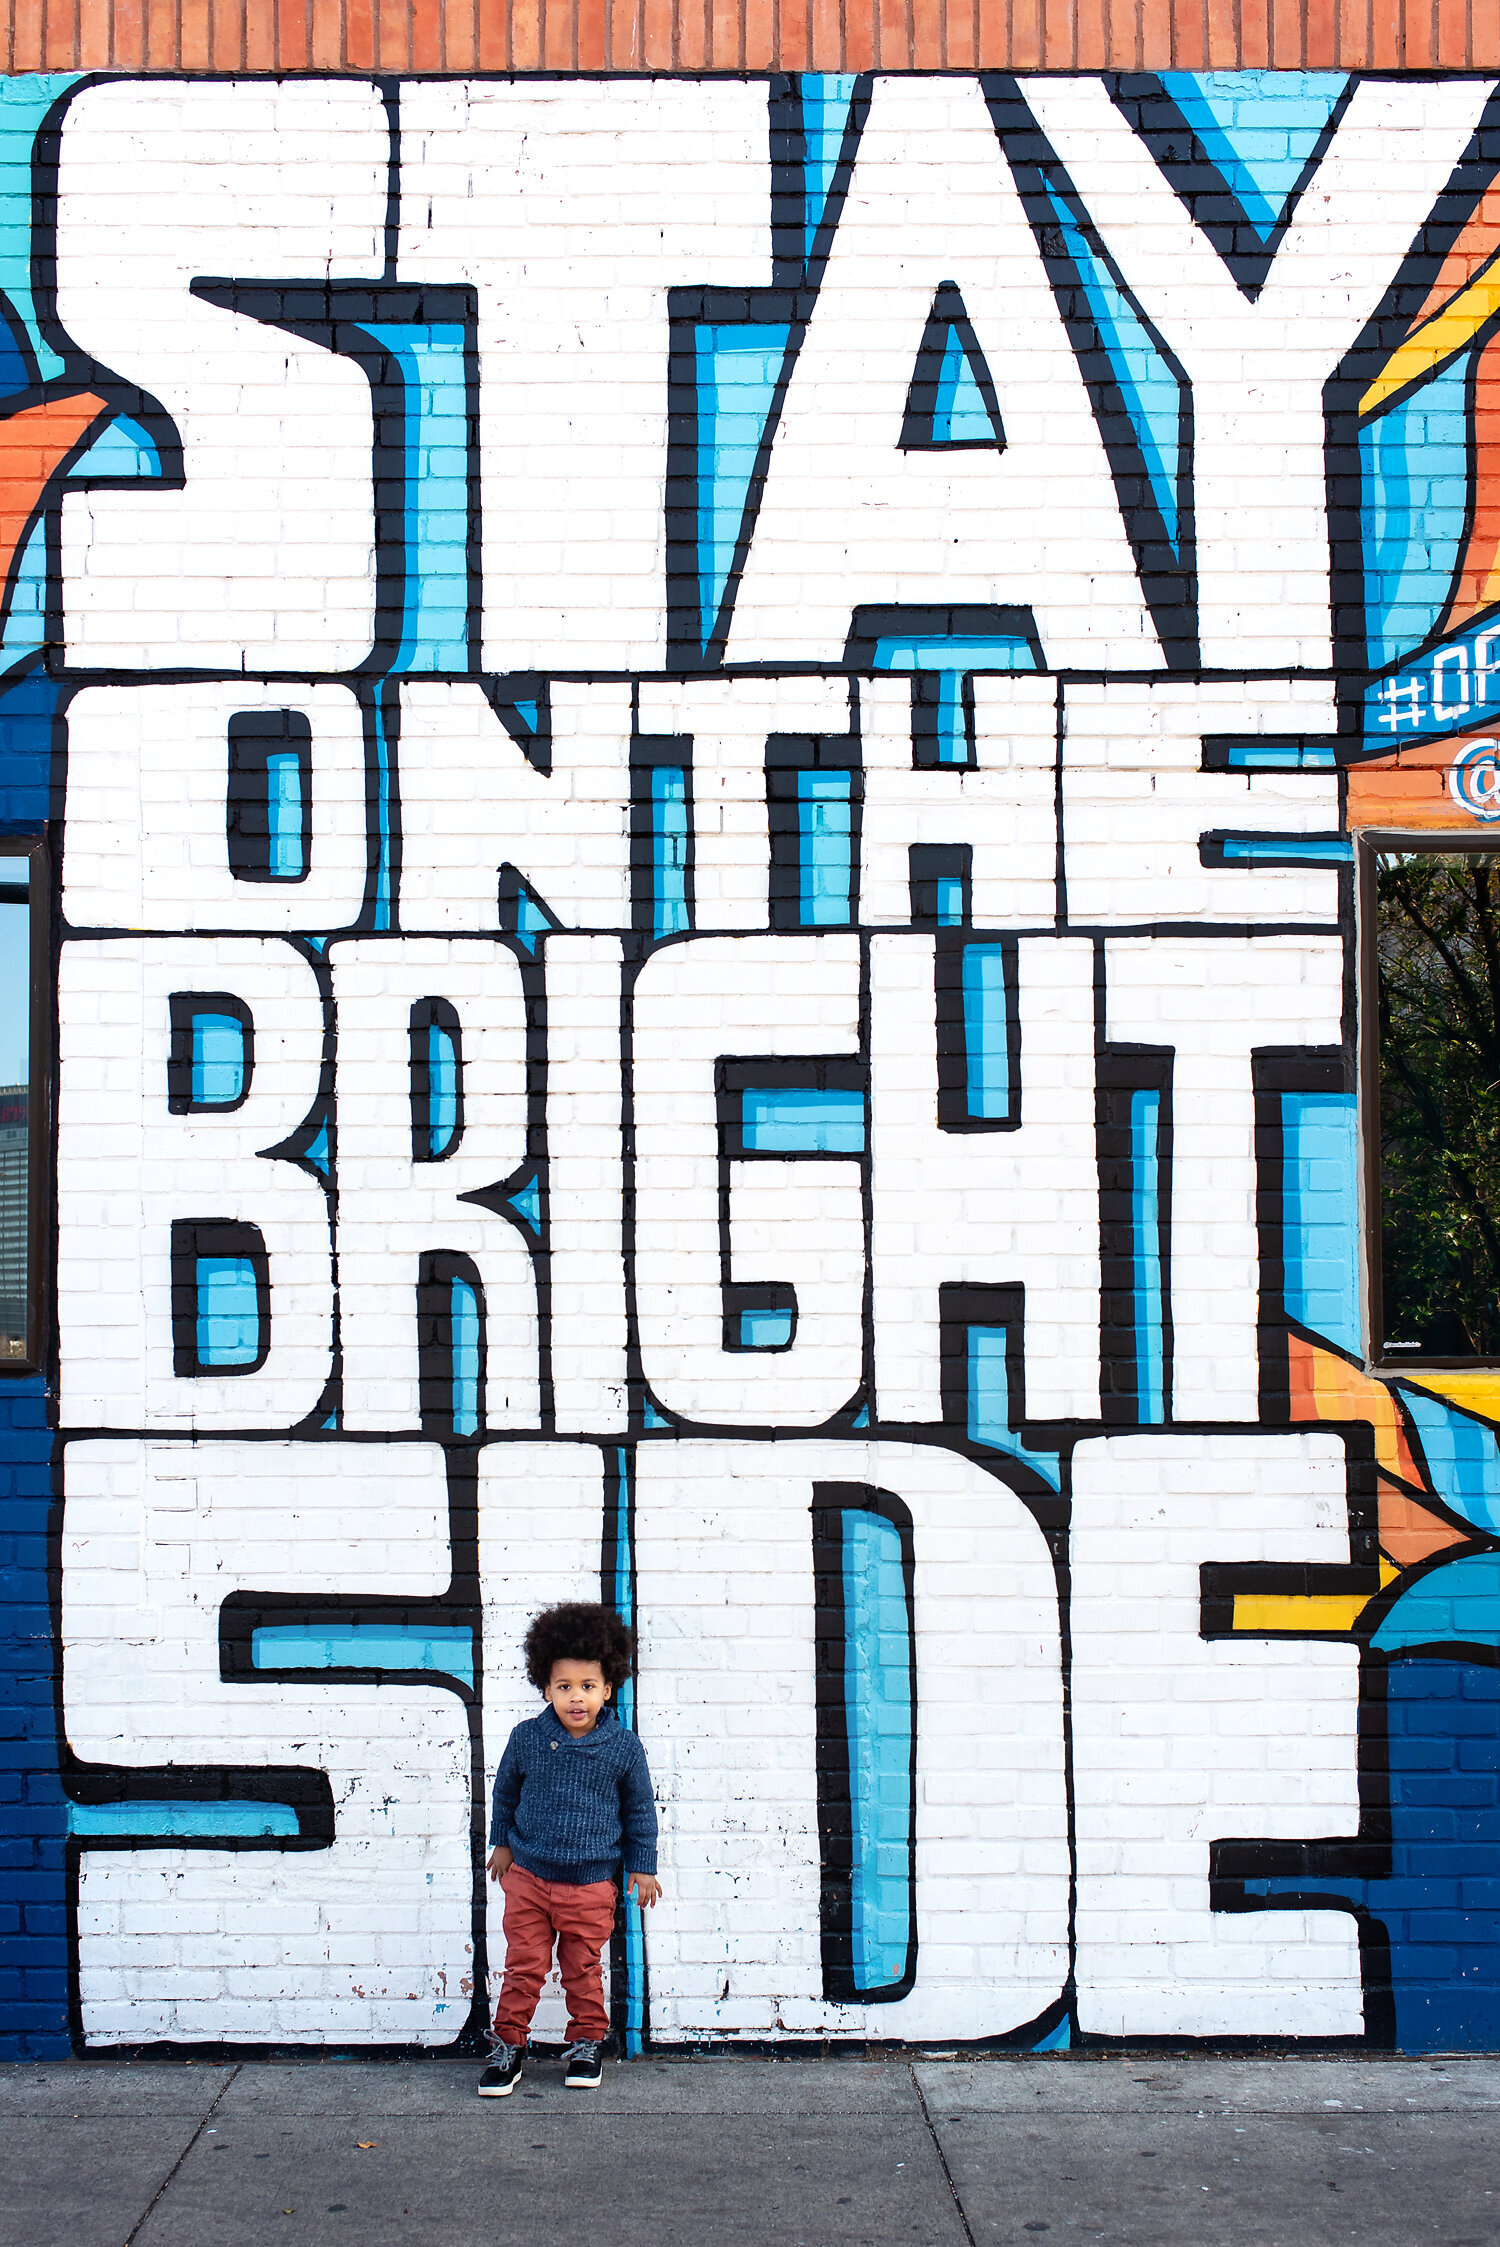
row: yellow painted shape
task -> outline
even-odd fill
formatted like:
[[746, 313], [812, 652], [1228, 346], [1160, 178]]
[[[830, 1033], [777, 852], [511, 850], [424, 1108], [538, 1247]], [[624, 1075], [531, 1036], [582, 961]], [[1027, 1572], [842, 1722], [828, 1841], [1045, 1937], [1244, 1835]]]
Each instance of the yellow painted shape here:
[[1359, 419], [1368, 420], [1383, 404], [1426, 374], [1433, 373], [1460, 353], [1500, 307], [1500, 265], [1493, 261], [1432, 318], [1398, 346], [1359, 403]]
[[1500, 1374], [1489, 1372], [1459, 1373], [1432, 1375], [1400, 1374], [1401, 1382], [1437, 1395], [1462, 1409], [1500, 1423]]
[[1355, 1595], [1237, 1594], [1233, 1600], [1233, 1631], [1262, 1635], [1270, 1634], [1349, 1633], [1374, 1594]]

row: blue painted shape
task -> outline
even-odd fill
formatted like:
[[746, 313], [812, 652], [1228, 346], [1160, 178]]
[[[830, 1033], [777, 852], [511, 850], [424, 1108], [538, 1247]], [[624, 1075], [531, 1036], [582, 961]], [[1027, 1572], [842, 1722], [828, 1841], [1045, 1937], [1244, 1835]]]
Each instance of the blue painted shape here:
[[1500, 1647], [1500, 1554], [1486, 1553], [1457, 1558], [1424, 1574], [1396, 1600], [1372, 1635], [1371, 1645], [1386, 1651], [1457, 1642]]
[[708, 646], [726, 591], [759, 450], [783, 368], [790, 329], [781, 325], [703, 326], [695, 331], [697, 426], [697, 523], [700, 630], [703, 646]]
[[1223, 860], [1226, 865], [1344, 864], [1353, 862], [1354, 846], [1352, 840], [1335, 836], [1275, 837], [1241, 835], [1224, 837], [1222, 843]]
[[[623, 1446], [606, 1453], [606, 1486], [614, 1530], [612, 1565], [608, 1542], [605, 1549], [604, 1590], [627, 1627], [634, 1623], [634, 1558], [631, 1521], [635, 1453]], [[624, 1899], [625, 1996], [625, 2056], [639, 2056], [643, 2046], [645, 2022], [645, 1956], [642, 1912], [632, 1893]], [[617, 1720], [628, 1729], [635, 1729], [635, 1688], [633, 1676], [620, 1686], [616, 1698]]]
[[[1438, 740], [1493, 724], [1500, 711], [1500, 618], [1493, 612], [1435, 644], [1397, 672], [1368, 686], [1364, 698], [1365, 739], [1370, 746], [1399, 747], [1413, 741]], [[1465, 808], [1484, 817], [1493, 816], [1494, 742], [1487, 740], [1461, 753], [1451, 769], [1450, 780]]]
[[1295, 770], [1333, 770], [1338, 766], [1337, 744], [1320, 742], [1267, 742], [1252, 740], [1227, 744], [1225, 752], [1228, 769], [1239, 771]]
[[297, 1624], [256, 1627], [251, 1634], [251, 1666], [261, 1670], [356, 1668], [391, 1670], [426, 1670], [454, 1676], [472, 1687], [474, 1680], [473, 1632], [469, 1627], [353, 1621], [314, 1628]]
[[862, 1406], [850, 1424], [852, 1429], [868, 1429], [870, 1425], [869, 1411], [867, 1406]]
[[1162, 1425], [1165, 1419], [1165, 1362], [1163, 1273], [1161, 1249], [1160, 1168], [1160, 1094], [1152, 1089], [1133, 1092], [1130, 1103], [1131, 1173], [1132, 1278], [1137, 1417], [1142, 1425]]
[[[1495, 1879], [1495, 1843], [1500, 1831], [1500, 1669], [1455, 1660], [1396, 1657], [1387, 1667], [1384, 1724], [1391, 1824], [1391, 1865], [1388, 1877], [1359, 1882], [1319, 1876], [1316, 1888], [1368, 1909], [1388, 1936], [1397, 2048], [1406, 2051], [1492, 2051], [1500, 2047], [1500, 1888]], [[1308, 1889], [1306, 1876], [1247, 1881], [1249, 1892], [1274, 1897]]]
[[1055, 2028], [1039, 2040], [1031, 2049], [1038, 2053], [1071, 2049], [1071, 2020], [1066, 2016]]
[[740, 1346], [745, 1350], [783, 1348], [790, 1342], [793, 1330], [793, 1316], [790, 1310], [764, 1308], [743, 1310], [740, 1316]]
[[480, 1359], [480, 1319], [478, 1302], [474, 1288], [462, 1278], [454, 1278], [451, 1285], [452, 1383], [452, 1424], [454, 1435], [468, 1436], [477, 1433]]
[[1012, 1093], [1009, 1048], [1009, 1001], [1006, 985], [1004, 952], [999, 945], [975, 943], [963, 948], [961, 985], [966, 1059], [967, 1110], [971, 1119], [991, 1121], [1012, 1121]]
[[945, 764], [961, 766], [968, 764], [969, 756], [966, 715], [963, 702], [963, 673], [945, 668], [938, 673], [938, 704], [936, 725], [939, 761]]
[[534, 956], [540, 937], [554, 925], [548, 915], [530, 894], [523, 891], [517, 897], [517, 936]]
[[1380, 670], [1429, 637], [1445, 609], [1465, 536], [1469, 494], [1468, 382], [1472, 352], [1462, 354], [1424, 386], [1360, 429], [1361, 497], [1360, 521], [1365, 585], [1365, 619], [1369, 667]]
[[453, 1035], [438, 1022], [428, 1024], [428, 1135], [430, 1160], [441, 1160], [451, 1151], [458, 1125], [458, 1057]]
[[1482, 1528], [1500, 1532], [1500, 1449], [1494, 1431], [1483, 1421], [1412, 1385], [1401, 1383], [1399, 1395], [1415, 1424], [1434, 1487], [1445, 1504], [1462, 1518]]
[[965, 884], [960, 877], [940, 877], [936, 884], [936, 918], [940, 926], [962, 926], [965, 920], [964, 897]]
[[48, 1427], [45, 1385], [41, 1376], [16, 1376], [0, 1384], [0, 2061], [62, 2059], [69, 2053], [68, 2014], [69, 1966], [66, 1854], [68, 1805], [59, 1782], [52, 1625], [49, 1598], [49, 1518], [52, 1506], [52, 1434]]
[[[70, 2050], [67, 1849], [67, 1801], [60, 1784], [49, 1563], [53, 1443], [42, 1376], [10, 1375], [0, 1385], [0, 2061], [64, 2059]], [[0, 833], [37, 834], [48, 816], [53, 714], [60, 689], [43, 675], [31, 672], [0, 693]], [[5, 161], [3, 139], [12, 91], [35, 81], [0, 80], [0, 167]], [[30, 215], [29, 134], [23, 224]]]
[[524, 1186], [508, 1196], [508, 1206], [517, 1212], [532, 1233], [540, 1239], [542, 1228], [539, 1176], [533, 1173]]
[[[63, 373], [63, 359], [41, 338], [32, 293], [33, 156], [36, 132], [58, 97], [77, 80], [77, 73], [21, 75], [0, 79], [0, 289], [19, 315], [29, 335], [43, 379]], [[9, 362], [18, 356], [9, 345], [0, 372], [10, 374], [9, 388], [20, 388]]]
[[0, 692], [0, 833], [37, 835], [50, 815], [50, 776], [53, 718], [62, 688], [40, 671], [28, 671]]
[[268, 797], [269, 871], [274, 879], [299, 880], [306, 871], [306, 808], [304, 801], [301, 758], [296, 750], [270, 752], [266, 760]]
[[1270, 239], [1346, 87], [1344, 72], [1246, 71], [1161, 74], [1161, 82], [1263, 241]]
[[816, 237], [835, 178], [856, 80], [855, 75], [807, 74], [799, 78], [804, 151], [804, 259], [810, 261]]
[[1093, 326], [1120, 391], [1146, 467], [1149, 484], [1173, 551], [1180, 554], [1179, 488], [1183, 470], [1184, 386], [1153, 338], [1141, 314], [1101, 255], [1095, 252], [1066, 201], [1048, 185], [1049, 200], [1084, 293]]
[[327, 1179], [330, 1175], [330, 1157], [328, 1133], [328, 1123], [326, 1117], [320, 1124], [318, 1131], [306, 1150], [306, 1159]]
[[530, 732], [535, 735], [540, 725], [540, 703], [533, 699], [523, 699], [515, 701], [511, 706], [519, 715]]
[[653, 933], [658, 939], [685, 931], [689, 925], [686, 882], [688, 847], [687, 775], [684, 768], [657, 765], [651, 768], [651, 795], [653, 855]]
[[401, 371], [404, 397], [404, 529], [406, 569], [401, 643], [391, 671], [413, 673], [468, 670], [469, 425], [464, 326], [455, 324], [367, 325], [365, 330], [392, 356]]
[[100, 478], [149, 480], [162, 478], [163, 471], [158, 448], [147, 430], [133, 418], [121, 414], [116, 416], [70, 470], [67, 481], [89, 481]]
[[192, 1016], [192, 1092], [194, 1104], [207, 1107], [232, 1105], [242, 1097], [245, 1084], [245, 1046], [243, 1026], [237, 1017], [203, 1010]]
[[984, 443], [1000, 445], [1004, 436], [994, 423], [958, 329], [949, 324], [937, 384], [931, 436], [936, 445]]
[[899, 1531], [880, 1515], [848, 1507], [841, 1512], [845, 1640], [844, 1688], [848, 1743], [852, 1849], [851, 1894], [853, 1977], [858, 1990], [879, 1989], [900, 1981], [907, 1971], [910, 1937], [913, 1706], [911, 1688], [911, 1638]]
[[72, 1835], [100, 1839], [139, 1837], [194, 1839], [233, 1838], [270, 1838], [295, 1836], [299, 1830], [297, 1812], [289, 1805], [253, 1801], [205, 1800], [180, 1801], [142, 1800], [95, 1805], [70, 1804], [67, 1827]]
[[197, 1310], [196, 1349], [199, 1364], [206, 1367], [231, 1367], [253, 1364], [260, 1353], [260, 1317], [254, 1265], [247, 1257], [201, 1256], [196, 1259]]
[[1005, 1328], [970, 1325], [968, 1331], [967, 1432], [971, 1441], [1002, 1451], [1025, 1462], [1054, 1488], [1060, 1490], [1061, 1474], [1059, 1455], [1029, 1450], [1012, 1431]]
[[540, 939], [557, 925], [547, 908], [526, 883], [518, 881], [514, 895], [506, 894], [501, 899], [502, 925], [507, 933], [515, 937], [531, 957], [536, 958]]
[[797, 773], [800, 923], [806, 927], [848, 926], [852, 917], [852, 774], [847, 771], [805, 771]]
[[373, 735], [376, 769], [376, 871], [373, 923], [376, 932], [389, 931], [392, 919], [392, 852], [390, 799], [391, 793], [391, 755], [382, 696], [375, 697]]
[[746, 1151], [765, 1153], [861, 1155], [865, 1150], [865, 1095], [859, 1091], [793, 1087], [749, 1088], [742, 1093], [742, 1136]]
[[644, 1401], [643, 1424], [646, 1430], [652, 1432], [671, 1432], [675, 1424], [659, 1412], [648, 1398]]
[[34, 655], [46, 643], [47, 529], [45, 514], [37, 522], [28, 537], [16, 567], [0, 653], [0, 663], [8, 669]]
[[1336, 1094], [1286, 1094], [1281, 1097], [1284, 1301], [1290, 1318], [1357, 1358], [1362, 1348], [1359, 1284], [1358, 1154], [1356, 1096]]
[[26, 358], [11, 323], [16, 318], [15, 307], [0, 301], [0, 399], [9, 400], [26, 391], [31, 385], [31, 375]]
[[905, 673], [914, 671], [965, 672], [1036, 671], [1036, 657], [1029, 641], [1022, 633], [966, 637], [922, 634], [884, 635], [876, 640], [873, 667], [877, 672]]

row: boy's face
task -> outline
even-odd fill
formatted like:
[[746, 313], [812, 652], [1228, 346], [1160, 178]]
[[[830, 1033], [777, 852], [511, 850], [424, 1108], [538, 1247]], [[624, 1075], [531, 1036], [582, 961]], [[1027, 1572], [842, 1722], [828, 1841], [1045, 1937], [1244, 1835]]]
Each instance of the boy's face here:
[[570, 1734], [581, 1736], [594, 1729], [603, 1706], [610, 1698], [612, 1689], [596, 1661], [565, 1658], [554, 1663], [544, 1696]]

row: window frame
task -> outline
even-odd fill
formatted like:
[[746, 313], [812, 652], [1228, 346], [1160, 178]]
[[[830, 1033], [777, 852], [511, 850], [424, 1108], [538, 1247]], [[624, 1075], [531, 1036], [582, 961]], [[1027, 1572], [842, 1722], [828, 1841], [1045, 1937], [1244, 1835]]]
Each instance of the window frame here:
[[1393, 851], [1434, 856], [1488, 855], [1500, 859], [1500, 828], [1489, 832], [1447, 828], [1401, 829], [1369, 828], [1356, 834], [1357, 987], [1359, 1011], [1358, 1060], [1358, 1131], [1361, 1144], [1361, 1238], [1366, 1368], [1386, 1380], [1414, 1371], [1500, 1371], [1500, 1354], [1444, 1356], [1418, 1351], [1390, 1354], [1385, 1347], [1382, 1272], [1382, 1217], [1380, 1143], [1380, 1082], [1376, 874], [1377, 857]]
[[30, 1009], [30, 1050], [28, 1066], [27, 1311], [25, 1349], [19, 1357], [0, 1357], [0, 1376], [31, 1379], [44, 1370], [48, 1277], [45, 1261], [50, 1145], [48, 1127], [51, 1068], [51, 864], [46, 833], [0, 836], [0, 856], [28, 859]]

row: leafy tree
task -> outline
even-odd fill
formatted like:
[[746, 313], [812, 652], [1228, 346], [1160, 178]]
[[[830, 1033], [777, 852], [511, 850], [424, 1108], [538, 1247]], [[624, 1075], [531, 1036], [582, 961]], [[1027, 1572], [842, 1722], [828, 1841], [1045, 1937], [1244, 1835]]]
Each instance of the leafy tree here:
[[1381, 1244], [1383, 1323], [1387, 1346], [1416, 1343], [1424, 1353], [1440, 1356], [1500, 1355], [1500, 856], [1463, 852], [1381, 855], [1377, 866]]

